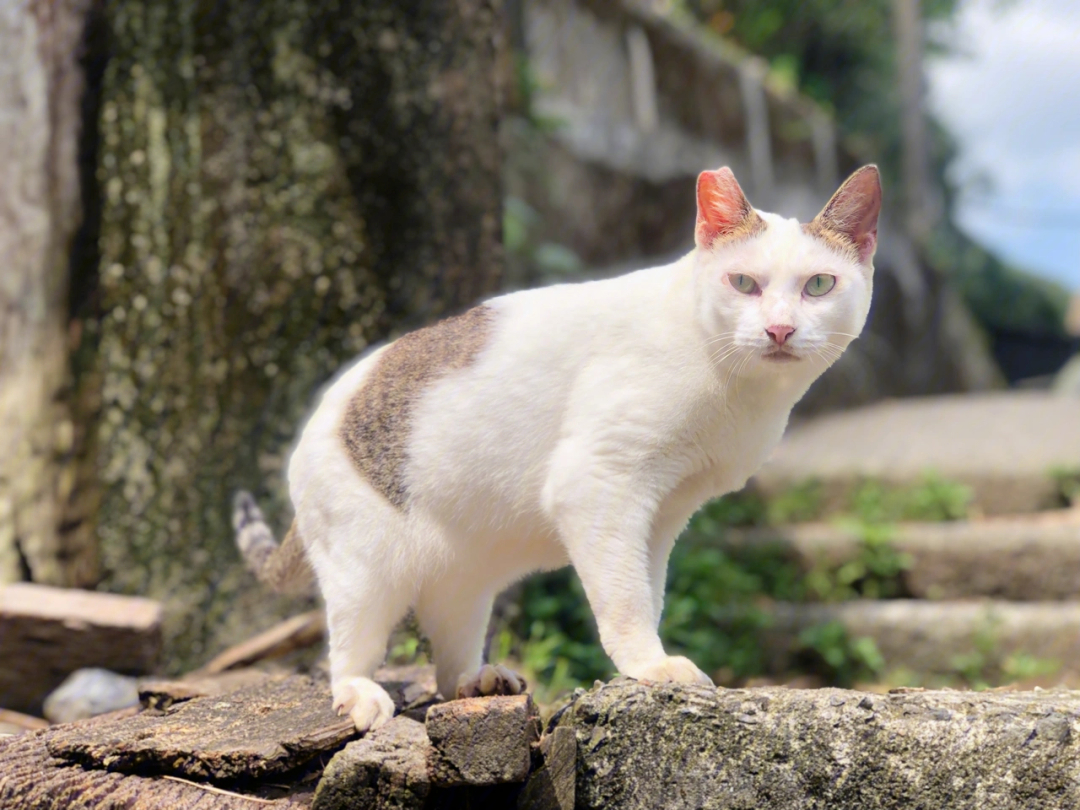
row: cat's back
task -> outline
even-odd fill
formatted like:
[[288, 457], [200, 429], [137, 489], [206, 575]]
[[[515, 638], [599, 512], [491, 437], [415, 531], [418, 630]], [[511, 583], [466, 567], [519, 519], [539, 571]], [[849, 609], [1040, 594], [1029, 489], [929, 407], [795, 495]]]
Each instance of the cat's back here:
[[[598, 356], [634, 352], [627, 342], [656, 326], [657, 277], [645, 271], [609, 280], [548, 287], [505, 295], [403, 337], [354, 365], [329, 388], [303, 436], [297, 454], [310, 458], [315, 477], [358, 478], [397, 507], [437, 495], [452, 502], [479, 492], [518, 511], [539, 490], [570, 394], [584, 367]], [[324, 461], [332, 454], [350, 470], [330, 470]], [[293, 460], [289, 480], [303, 474], [303, 461]]]

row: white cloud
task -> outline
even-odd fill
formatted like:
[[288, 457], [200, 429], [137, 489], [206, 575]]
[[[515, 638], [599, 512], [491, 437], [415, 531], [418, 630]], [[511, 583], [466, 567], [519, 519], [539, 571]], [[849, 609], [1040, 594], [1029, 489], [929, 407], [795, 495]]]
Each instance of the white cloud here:
[[[1025, 0], [1004, 5], [986, 0], [969, 0], [961, 12], [956, 31], [957, 45], [967, 56], [933, 60], [929, 66], [930, 104], [959, 140], [963, 156], [957, 167], [959, 178], [985, 174], [994, 186], [989, 205], [972, 200], [960, 211], [961, 223], [1015, 262], [1057, 277], [1073, 287], [1080, 287], [1080, 4], [1073, 0]], [[1038, 212], [1052, 212], [1052, 216], [1039, 217]]]

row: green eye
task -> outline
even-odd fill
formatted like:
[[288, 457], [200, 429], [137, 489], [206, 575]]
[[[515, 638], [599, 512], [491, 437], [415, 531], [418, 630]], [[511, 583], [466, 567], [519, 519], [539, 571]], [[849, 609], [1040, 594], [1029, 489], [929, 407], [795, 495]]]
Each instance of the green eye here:
[[806, 284], [804, 288], [805, 293], [810, 296], [817, 297], [825, 295], [834, 288], [836, 281], [835, 276], [824, 274], [819, 274], [812, 277]]
[[745, 294], [752, 294], [758, 291], [758, 286], [755, 280], [749, 276], [742, 274], [731, 274], [728, 276], [730, 284], [738, 291]]

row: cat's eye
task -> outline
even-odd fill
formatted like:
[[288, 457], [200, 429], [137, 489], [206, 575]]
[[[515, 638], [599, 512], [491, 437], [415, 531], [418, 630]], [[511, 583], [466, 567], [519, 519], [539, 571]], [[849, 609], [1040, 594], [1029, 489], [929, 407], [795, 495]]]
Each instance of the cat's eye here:
[[814, 297], [824, 296], [834, 288], [836, 281], [835, 276], [824, 274], [818, 274], [809, 279], [804, 288], [804, 292], [808, 295]]
[[743, 274], [731, 274], [728, 276], [730, 284], [738, 291], [745, 294], [753, 294], [759, 291], [756, 281], [750, 276]]

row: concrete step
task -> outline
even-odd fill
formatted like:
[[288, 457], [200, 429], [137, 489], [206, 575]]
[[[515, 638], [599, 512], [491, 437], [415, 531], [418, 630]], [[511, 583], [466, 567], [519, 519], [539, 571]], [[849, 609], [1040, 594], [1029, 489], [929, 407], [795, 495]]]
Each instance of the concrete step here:
[[[901, 523], [886, 529], [891, 546], [909, 557], [910, 566], [902, 575], [905, 592], [914, 597], [934, 600], [985, 597], [1023, 601], [1080, 599], [1080, 509], [1075, 508], [1037, 514], [945, 523]], [[819, 565], [837, 567], [859, 555], [862, 544], [858, 530], [847, 524], [811, 523], [769, 528], [726, 531], [720, 541], [725, 547], [736, 549], [774, 548], [795, 561], [805, 572]]]
[[995, 600], [938, 602], [922, 600], [884, 600], [880, 601], [856, 601], [833, 604], [799, 604], [783, 603], [772, 606], [774, 622], [764, 641], [770, 671], [779, 672], [791, 670], [800, 648], [798, 636], [804, 629], [832, 621], [842, 624], [851, 638], [872, 637], [885, 661], [885, 673], [904, 671], [920, 677], [955, 676], [972, 666], [990, 672], [1008, 671], [1008, 658], [1021, 654], [1055, 670], [1059, 675], [1080, 672], [1080, 602], [1015, 603]]
[[1061, 506], [1061, 486], [1052, 473], [1056, 470], [1080, 471], [1080, 397], [1033, 391], [992, 393], [890, 400], [860, 409], [829, 414], [793, 427], [754, 482], [768, 496], [816, 478], [822, 482], [826, 505], [834, 512], [845, 508], [851, 489], [870, 477], [898, 485], [916, 484], [928, 471], [972, 487], [976, 509], [987, 515], [1028, 512]]

